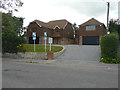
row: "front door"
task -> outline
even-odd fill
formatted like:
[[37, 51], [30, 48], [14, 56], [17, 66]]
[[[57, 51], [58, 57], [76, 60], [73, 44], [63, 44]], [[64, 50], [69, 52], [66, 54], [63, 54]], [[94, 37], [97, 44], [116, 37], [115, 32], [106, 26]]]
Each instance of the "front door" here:
[[54, 44], [58, 44], [58, 38], [54, 38], [53, 40]]

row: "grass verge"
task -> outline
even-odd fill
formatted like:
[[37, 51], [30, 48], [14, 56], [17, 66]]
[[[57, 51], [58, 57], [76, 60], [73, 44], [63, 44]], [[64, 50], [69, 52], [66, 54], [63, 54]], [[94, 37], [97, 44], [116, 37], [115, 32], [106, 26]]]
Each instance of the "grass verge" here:
[[[35, 45], [35, 52], [45, 52], [45, 45]], [[60, 46], [51, 46], [51, 51], [54, 52], [58, 52], [62, 50], [64, 48]], [[34, 45], [25, 45], [26, 49], [26, 52], [34, 52]], [[49, 52], [50, 50], [50, 46], [48, 44], [46, 47], [46, 52]]]

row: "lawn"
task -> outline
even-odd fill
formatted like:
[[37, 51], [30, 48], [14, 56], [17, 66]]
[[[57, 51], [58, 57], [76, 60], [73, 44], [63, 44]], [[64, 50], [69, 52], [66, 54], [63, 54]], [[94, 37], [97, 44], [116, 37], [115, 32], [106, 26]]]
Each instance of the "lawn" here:
[[[35, 45], [35, 52], [45, 52], [45, 45]], [[57, 52], [62, 50], [64, 48], [60, 46], [52, 46], [51, 49], [52, 52]], [[26, 52], [34, 52], [34, 45], [25, 45], [25, 46], [27, 50]], [[48, 44], [46, 47], [46, 52], [49, 52], [50, 50], [50, 46]]]

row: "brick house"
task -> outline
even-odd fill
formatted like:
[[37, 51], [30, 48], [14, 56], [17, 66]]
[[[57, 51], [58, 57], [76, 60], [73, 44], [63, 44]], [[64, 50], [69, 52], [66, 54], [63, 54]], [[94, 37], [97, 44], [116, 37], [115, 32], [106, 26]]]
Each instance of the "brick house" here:
[[106, 33], [106, 28], [104, 24], [100, 22], [93, 18], [84, 23], [80, 25], [79, 24], [79, 29], [77, 30], [76, 39], [78, 42], [78, 44], [83, 45], [99, 45], [100, 43], [101, 37], [105, 35], [107, 32]]
[[27, 31], [27, 43], [29, 44], [33, 44], [32, 35], [33, 32], [36, 32], [36, 37], [37, 37], [35, 42], [37, 43], [35, 44], [44, 44], [44, 32], [47, 32], [47, 44], [48, 42], [48, 38], [51, 37], [53, 38], [53, 44], [70, 44], [70, 43], [72, 44], [74, 36], [73, 28], [71, 23], [64, 19], [62, 20], [49, 21], [48, 23], [47, 23], [37, 20], [32, 21], [29, 25]]

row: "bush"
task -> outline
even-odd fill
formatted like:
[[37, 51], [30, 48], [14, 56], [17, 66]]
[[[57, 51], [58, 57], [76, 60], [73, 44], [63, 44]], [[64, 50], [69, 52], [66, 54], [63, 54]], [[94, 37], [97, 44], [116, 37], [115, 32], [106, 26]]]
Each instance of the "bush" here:
[[101, 38], [101, 53], [102, 57], [112, 58], [113, 59], [117, 59], [117, 53], [119, 42], [118, 34], [114, 33], [113, 33], [106, 35]]
[[18, 51], [17, 46], [22, 43], [24, 43], [24, 38], [17, 36], [16, 32], [12, 30], [5, 30], [7, 31], [2, 31], [2, 51], [3, 55], [5, 53], [17, 53]]
[[119, 43], [120, 41], [120, 34], [119, 36]]
[[18, 52], [22, 52], [25, 53], [27, 49], [26, 48], [24, 45], [25, 44], [20, 44], [16, 47], [18, 48]]
[[25, 42], [25, 40], [20, 34], [21, 31], [22, 33], [22, 28], [23, 22], [21, 18], [13, 17], [11, 15], [5, 14], [3, 12], [2, 17], [2, 51], [3, 55], [5, 53], [17, 53], [18, 51], [17, 46], [20, 44]]
[[116, 64], [120, 63], [120, 59], [116, 58], [118, 59], [114, 59], [106, 57], [102, 57], [100, 61], [106, 63], [114, 63]]

